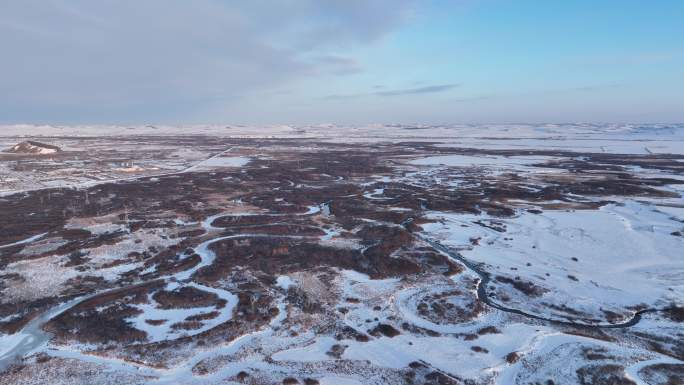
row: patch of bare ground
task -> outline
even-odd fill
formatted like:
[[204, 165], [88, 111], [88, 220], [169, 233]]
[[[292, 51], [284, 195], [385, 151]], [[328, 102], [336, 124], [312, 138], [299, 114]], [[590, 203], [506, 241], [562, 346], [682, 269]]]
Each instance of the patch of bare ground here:
[[329, 360], [318, 362], [305, 362], [289, 361], [284, 364], [267, 359], [266, 360], [274, 368], [267, 372], [253, 368], [247, 369], [228, 379], [239, 383], [257, 385], [292, 383], [311, 385], [322, 383], [324, 378], [329, 382], [336, 377], [362, 379], [364, 383], [375, 384], [420, 385], [434, 385], [439, 384], [454, 385], [468, 383], [455, 376], [444, 372], [425, 364], [419, 363], [422, 367], [412, 363], [410, 367], [399, 369], [386, 368], [376, 366], [367, 361], [360, 361], [341, 359]]
[[407, 384], [419, 384], [426, 385], [430, 384], [449, 385], [458, 385], [466, 383], [464, 380], [456, 376], [434, 368], [424, 361], [415, 361], [410, 363], [404, 377]]
[[236, 266], [240, 266], [271, 275], [278, 275], [324, 267], [334, 267], [354, 270], [365, 273], [374, 278], [390, 277], [416, 273], [420, 270], [417, 264], [409, 260], [401, 258], [387, 258], [387, 255], [402, 246], [402, 242], [410, 242], [410, 237], [398, 238], [377, 238], [377, 243], [363, 250], [346, 249], [324, 246], [312, 241], [296, 239], [254, 237], [247, 236], [243, 238], [222, 240], [214, 243], [209, 247], [216, 253], [216, 259], [210, 268], [201, 269], [197, 274], [198, 280], [215, 281], [226, 275]]
[[649, 384], [656, 385], [679, 385], [684, 384], [684, 364], [653, 364], [655, 365], [650, 365], [643, 368], [637, 373]]
[[625, 373], [624, 367], [614, 364], [608, 364], [604, 365], [590, 365], [581, 367], [576, 371], [579, 383], [582, 385], [637, 385], [634, 381], [628, 378]]
[[672, 305], [664, 311], [662, 312], [664, 313], [666, 317], [675, 322], [682, 323], [684, 322], [684, 306], [680, 306]]
[[146, 340], [146, 333], [132, 327], [126, 319], [141, 313], [140, 309], [130, 305], [147, 303], [149, 294], [163, 287], [164, 283], [160, 281], [152, 281], [148, 283], [122, 289], [113, 290], [83, 301], [54, 318], [44, 325], [44, 329], [53, 334], [56, 342], [66, 344], [73, 342], [88, 344], [100, 344], [104, 345], [113, 343], [120, 344], [140, 343]]
[[614, 355], [608, 354], [608, 349], [599, 347], [586, 347], [582, 349], [582, 353], [585, 359], [592, 361], [601, 360], [618, 360]]
[[[151, 343], [142, 343], [124, 346], [117, 348], [100, 350], [99, 354], [119, 357], [131, 361], [154, 367], [168, 367], [192, 356], [194, 349], [226, 344], [241, 336], [263, 328], [274, 317], [278, 315], [279, 311], [272, 297], [258, 285], [243, 285], [243, 287], [238, 286], [234, 292], [238, 298], [238, 302], [233, 312], [233, 318], [206, 331], [190, 336], [169, 340]], [[192, 327], [192, 321], [186, 321], [191, 323], [178, 325], [178, 328]]]
[[[591, 316], [591, 315], [581, 311], [573, 308], [565, 304], [558, 304], [546, 302], [542, 302], [543, 305], [549, 309], [553, 310], [560, 317], [564, 318], [569, 321], [573, 321], [575, 322], [580, 321], [586, 324], [591, 324], [600, 323], [601, 320]], [[627, 317], [626, 314], [623, 318]]]
[[22, 329], [31, 320], [60, 302], [60, 298], [52, 296], [31, 301], [21, 301], [9, 303], [4, 303], [0, 304], [0, 317], [5, 318], [0, 324], [0, 332], [11, 334], [15, 333]]
[[422, 317], [438, 324], [445, 324], [466, 322], [475, 318], [485, 310], [485, 305], [474, 296], [471, 291], [460, 289], [453, 289], [437, 292], [429, 293], [418, 300], [416, 312]]
[[626, 336], [633, 338], [635, 342], [641, 345], [646, 349], [681, 360], [684, 360], [684, 333], [675, 333], [674, 335], [662, 334], [657, 330], [648, 332], [635, 331]]
[[507, 363], [512, 364], [514, 364], [520, 360], [521, 356], [521, 354], [517, 352], [510, 352], [504, 357]]
[[21, 363], [13, 365], [0, 374], [0, 385], [30, 385], [56, 383], [65, 384], [90, 384], [113, 385], [140, 385], [148, 383], [156, 378], [137, 374], [107, 370], [106, 366], [74, 359], [70, 359], [38, 355], [25, 360]]
[[383, 336], [391, 338], [396, 337], [402, 333], [391, 325], [387, 324], [383, 324], [381, 323], [372, 329], [368, 331], [369, 334], [378, 337]]
[[498, 275], [494, 277], [496, 281], [502, 283], [510, 285], [515, 289], [530, 297], [539, 297], [549, 290], [539, 286], [532, 282], [523, 280], [518, 276], [512, 278], [504, 276]]
[[160, 306], [157, 306], [162, 309], [208, 307], [213, 306], [217, 308], [222, 308], [226, 305], [226, 301], [214, 293], [209, 293], [193, 287], [185, 286], [171, 291], [161, 290], [154, 293], [152, 297]]
[[347, 339], [354, 340], [358, 342], [367, 342], [371, 339], [368, 335], [353, 328], [347, 325], [339, 327], [334, 337], [338, 340], [343, 340]]
[[563, 328], [563, 332], [567, 334], [573, 335], [595, 339], [604, 341], [609, 342], [614, 342], [618, 339], [605, 331], [600, 329], [584, 328], [568, 327]]

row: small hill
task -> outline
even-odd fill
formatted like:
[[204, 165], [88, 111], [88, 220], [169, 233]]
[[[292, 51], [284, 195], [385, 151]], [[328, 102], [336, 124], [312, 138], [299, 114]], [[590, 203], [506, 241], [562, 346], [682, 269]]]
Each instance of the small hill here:
[[62, 151], [59, 147], [52, 145], [34, 141], [29, 140], [17, 144], [4, 151], [8, 153], [27, 154], [52, 154], [57, 153]]

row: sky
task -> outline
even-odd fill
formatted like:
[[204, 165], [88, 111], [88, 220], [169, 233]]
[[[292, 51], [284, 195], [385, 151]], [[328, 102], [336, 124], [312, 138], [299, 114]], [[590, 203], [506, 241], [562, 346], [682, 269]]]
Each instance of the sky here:
[[684, 1], [580, 0], [565, 1], [529, 0], [95, 0], [0, 0], [0, 123], [71, 124], [290, 124], [447, 123], [684, 122]]

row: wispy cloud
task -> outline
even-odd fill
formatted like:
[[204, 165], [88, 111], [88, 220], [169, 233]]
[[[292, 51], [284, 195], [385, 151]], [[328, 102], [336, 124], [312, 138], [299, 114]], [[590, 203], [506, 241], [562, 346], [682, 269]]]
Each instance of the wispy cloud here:
[[420, 87], [387, 91], [382, 91], [374, 93], [380, 96], [391, 96], [408, 95], [415, 94], [438, 93], [448, 91], [459, 86], [458, 84], [444, 84], [442, 85], [436, 85]]
[[449, 91], [461, 85], [459, 84], [443, 84], [439, 85], [433, 85], [420, 87], [399, 89], [350, 94], [334, 94], [326, 96], [322, 99], [330, 100], [349, 99], [372, 96], [388, 97], [408, 95], [425, 94], [440, 93]]
[[343, 76], [363, 71], [363, 64], [353, 54], [354, 48], [375, 42], [402, 25], [409, 17], [416, 0], [323, 1], [317, 0], [258, 0], [235, 2], [209, 0], [183, 1], [149, 0], [92, 1], [88, 0], [22, 0], [3, 3], [0, 19], [0, 45], [3, 55], [0, 65], [0, 120], [58, 121], [62, 122], [178, 119], [206, 110], [218, 113], [250, 96], [288, 87], [299, 80], [318, 77]]

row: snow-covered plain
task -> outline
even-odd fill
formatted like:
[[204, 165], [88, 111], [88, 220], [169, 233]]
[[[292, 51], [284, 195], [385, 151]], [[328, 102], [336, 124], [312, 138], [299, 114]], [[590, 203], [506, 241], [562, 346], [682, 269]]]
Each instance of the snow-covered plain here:
[[[14, 304], [37, 310], [22, 327], [0, 331], [0, 384], [70, 383], [173, 384], [610, 384], [676, 384], [683, 380], [684, 352], [681, 312], [684, 307], [684, 206], [683, 193], [684, 125], [548, 125], [448, 126], [373, 125], [362, 127], [321, 126], [65, 127], [16, 125], [0, 127], [7, 146], [27, 136], [68, 142], [65, 155], [80, 143], [75, 137], [98, 137], [95, 154], [110, 145], [112, 152], [96, 164], [142, 174], [124, 177], [96, 167], [99, 179], [80, 186], [83, 211], [73, 201], [48, 218], [58, 223], [0, 244], [0, 327], [27, 316]], [[0, 201], [9, 207], [39, 191], [82, 180], [77, 167], [62, 168], [65, 184], [29, 170], [9, 154], [0, 160], [0, 171], [11, 176]], [[76, 331], [93, 318], [102, 322], [102, 339], [83, 343], [78, 332], [53, 336], [42, 329], [65, 313], [73, 318]], [[189, 303], [173, 307], [156, 300], [159, 291], [175, 296], [184, 288], [223, 300], [221, 306]], [[114, 147], [121, 135], [154, 136], [138, 144], [139, 150], [156, 154], [140, 162], [120, 158]], [[110, 327], [130, 328], [143, 334], [131, 344], [105, 334]], [[162, 200], [154, 200], [155, 188], [177, 179]], [[104, 317], [121, 306], [133, 314], [119, 319]], [[118, 295], [152, 282], [157, 286], [141, 294]], [[418, 271], [397, 268], [407, 259], [423, 263]], [[36, 163], [51, 169], [60, 163], [37, 154]], [[93, 314], [78, 306], [93, 300], [101, 301]], [[364, 154], [336, 169], [347, 154]], [[83, 256], [66, 248], [81, 241]], [[438, 256], [450, 261], [452, 268], [438, 267]], [[28, 207], [27, 219], [41, 212], [39, 207]], [[137, 145], [128, 143], [125, 154], [133, 154]], [[116, 193], [103, 194], [113, 181]]]
[[[491, 272], [505, 276], [513, 276], [534, 282], [546, 291], [543, 295], [533, 298], [522, 295], [512, 297], [509, 302], [534, 313], [558, 317], [569, 316], [561, 310], [550, 308], [549, 304], [553, 305], [570, 303], [574, 309], [585, 313], [589, 319], [603, 319], [602, 310], [611, 311], [628, 318], [639, 305], [654, 306], [677, 302], [684, 298], [684, 260], [681, 253], [684, 243], [681, 238], [670, 235], [682, 228], [683, 218], [659, 211], [658, 207], [629, 200], [621, 203], [605, 206], [598, 210], [546, 211], [538, 215], [524, 211], [512, 218], [493, 218], [488, 216], [431, 214], [438, 222], [425, 226], [425, 233], [444, 244], [459, 250], [462, 255], [476, 262], [486, 264]], [[485, 226], [490, 222], [505, 226], [505, 233]], [[471, 239], [479, 239], [479, 246], [473, 246]], [[494, 281], [489, 284], [495, 286], [507, 285]]]

